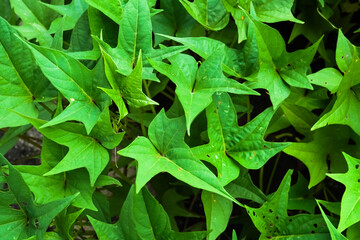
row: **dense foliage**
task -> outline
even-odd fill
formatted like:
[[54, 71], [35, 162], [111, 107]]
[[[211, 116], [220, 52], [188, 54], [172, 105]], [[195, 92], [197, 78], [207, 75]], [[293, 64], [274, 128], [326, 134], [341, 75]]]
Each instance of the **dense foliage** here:
[[[0, 7], [0, 239], [273, 239], [360, 239], [360, 46], [360, 2], [355, 0], [108, 0], [1, 0]], [[42, 153], [8, 162], [9, 152], [20, 139], [40, 149]], [[35, 128], [40, 134], [29, 136]]]

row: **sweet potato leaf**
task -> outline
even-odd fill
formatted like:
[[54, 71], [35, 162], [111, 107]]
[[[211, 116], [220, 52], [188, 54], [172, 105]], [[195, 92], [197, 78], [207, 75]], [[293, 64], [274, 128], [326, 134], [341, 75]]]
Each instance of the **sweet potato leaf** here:
[[[7, 165], [9, 172], [6, 178], [9, 189], [15, 197], [16, 201], [11, 204], [17, 204], [21, 210], [14, 210], [8, 205], [5, 209], [2, 205], [1, 208], [10, 214], [4, 219], [0, 225], [0, 230], [3, 237], [14, 239], [19, 239], [34, 236], [41, 239], [43, 235], [46, 231], [53, 218], [61, 212], [65, 208], [66, 208], [77, 195], [77, 194], [41, 205], [36, 204], [33, 198], [33, 195], [19, 172], [0, 154], [0, 162], [1, 166]], [[16, 222], [17, 226], [12, 225]]]
[[236, 112], [230, 97], [224, 93], [217, 93], [213, 95], [214, 102], [207, 108], [208, 132], [210, 142], [208, 144], [199, 146], [192, 149], [195, 155], [201, 159], [211, 163], [218, 169], [218, 176], [223, 185], [225, 185], [235, 179], [239, 174], [239, 168], [238, 163], [249, 169], [257, 169], [261, 167], [274, 155], [289, 145], [288, 143], [265, 142], [264, 137], [265, 131], [274, 111], [270, 109], [266, 110], [244, 126], [239, 127], [237, 121]]
[[160, 62], [150, 61], [151, 65], [159, 72], [167, 76], [175, 83], [177, 87], [175, 91], [184, 109], [186, 120], [186, 126], [188, 134], [190, 134], [190, 128], [191, 124], [198, 115], [202, 111], [211, 103], [212, 99], [211, 97], [215, 92], [220, 91], [229, 92], [237, 94], [258, 94], [258, 93], [239, 83], [224, 76], [221, 69], [222, 59], [222, 51], [220, 50], [215, 52], [204, 61], [198, 69], [195, 59], [190, 56], [182, 54], [169, 58], [171, 65]]
[[185, 130], [185, 122], [183, 117], [168, 119], [163, 109], [154, 119], [149, 126], [149, 139], [144, 137], [138, 137], [127, 147], [119, 151], [118, 154], [124, 156], [133, 158], [138, 161], [138, 166], [136, 182], [136, 191], [139, 192], [142, 187], [154, 176], [161, 172], [167, 172], [182, 181], [194, 187], [216, 193], [228, 199], [235, 201], [231, 195], [224, 189], [219, 181], [213, 173], [199, 160], [195, 157], [188, 146], [184, 141]]
[[191, 2], [187, 0], [180, 0], [181, 3], [191, 16], [195, 19], [206, 28], [208, 29], [217, 31], [222, 29], [228, 24], [229, 20], [229, 14], [226, 10], [221, 0], [196, 0]]
[[104, 239], [151, 239], [202, 239], [208, 234], [205, 232], [187, 232], [181, 233], [172, 231], [170, 227], [170, 222], [166, 213], [162, 207], [150, 193], [146, 188], [142, 188], [137, 194], [134, 186], [132, 186], [123, 205], [118, 222], [114, 224], [108, 224], [97, 220], [89, 216], [88, 217], [96, 232], [99, 238]]
[[338, 173], [326, 174], [333, 179], [345, 185], [346, 189], [341, 201], [340, 223], [337, 229], [341, 232], [350, 226], [360, 221], [358, 212], [360, 211], [359, 205], [359, 201], [358, 188], [357, 186], [359, 181], [359, 175], [360, 171], [359, 168], [360, 164], [360, 160], [350, 156], [350, 155], [344, 153], [348, 168], [347, 172], [342, 174]]

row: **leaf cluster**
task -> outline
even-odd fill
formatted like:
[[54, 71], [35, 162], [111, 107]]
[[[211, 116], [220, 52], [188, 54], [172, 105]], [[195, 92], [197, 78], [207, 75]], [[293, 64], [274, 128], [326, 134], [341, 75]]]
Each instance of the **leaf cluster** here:
[[[1, 0], [0, 5], [0, 239], [208, 239], [360, 239], [360, 37], [360, 1], [350, 0], [140, 0]], [[27, 144], [40, 153], [11, 160], [11, 153], [19, 148], [19, 143]]]

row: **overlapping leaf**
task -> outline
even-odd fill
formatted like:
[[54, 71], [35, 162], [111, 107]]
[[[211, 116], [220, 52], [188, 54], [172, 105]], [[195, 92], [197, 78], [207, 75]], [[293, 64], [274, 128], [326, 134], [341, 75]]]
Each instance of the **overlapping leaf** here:
[[68, 147], [69, 151], [63, 159], [54, 167], [44, 175], [52, 175], [80, 168], [86, 168], [89, 174], [90, 184], [93, 187], [97, 179], [109, 161], [109, 155], [105, 149], [93, 138], [86, 136], [80, 125], [69, 123], [64, 123], [55, 127], [53, 126], [42, 128], [47, 122], [43, 120], [31, 118], [21, 115], [45, 136], [57, 143]]
[[347, 173], [341, 174], [327, 174], [328, 176], [341, 183], [345, 185], [346, 189], [342, 198], [341, 202], [340, 223], [339, 221], [338, 231], [341, 232], [350, 226], [360, 221], [360, 213], [359, 215], [360, 209], [360, 197], [358, 193], [359, 192], [358, 188], [360, 176], [360, 170], [359, 168], [360, 164], [360, 160], [350, 156], [351, 155], [344, 154], [347, 163], [348, 169]]
[[206, 108], [211, 103], [212, 99], [211, 97], [215, 92], [220, 91], [228, 92], [238, 94], [256, 94], [258, 93], [235, 81], [225, 77], [222, 72], [222, 52], [220, 48], [219, 51], [215, 51], [211, 56], [204, 61], [198, 69], [197, 64], [194, 58], [188, 55], [179, 54], [179, 55], [169, 58], [171, 65], [169, 65], [161, 62], [149, 61], [155, 69], [161, 73], [167, 76], [175, 83], [177, 87], [175, 91], [184, 109], [186, 120], [186, 127], [189, 134], [191, 124], [198, 114]]
[[297, 158], [303, 162], [307, 167], [310, 173], [310, 177], [309, 188], [313, 187], [325, 178], [325, 174], [329, 171], [327, 161], [331, 159], [330, 166], [331, 170], [334, 171], [344, 170], [342, 166], [344, 162], [341, 152], [343, 151], [352, 152], [356, 152], [357, 146], [352, 145], [348, 145], [351, 131], [349, 128], [340, 126], [328, 126], [328, 127], [315, 131], [312, 141], [307, 139], [302, 142], [293, 143], [283, 151], [284, 152]]
[[328, 239], [329, 235], [328, 230], [321, 215], [300, 214], [289, 217], [287, 213], [288, 197], [288, 191], [289, 193], [292, 170], [289, 170], [283, 179], [278, 189], [267, 202], [266, 202], [259, 208], [245, 207], [254, 224], [261, 233], [260, 239], [278, 238], [299, 239]]
[[119, 151], [118, 154], [124, 156], [133, 158], [138, 161], [138, 165], [136, 183], [137, 192], [153, 177], [159, 173], [163, 172], [167, 172], [182, 181], [194, 187], [202, 189], [219, 194], [228, 199], [235, 201], [226, 191], [222, 186], [214, 174], [199, 160], [195, 157], [188, 146], [184, 141], [185, 131], [185, 122], [183, 117], [168, 119], [163, 109], [154, 119], [149, 126], [149, 139], [144, 137], [138, 137], [127, 147]]
[[[16, 201], [4, 202], [8, 199], [0, 199], [0, 208], [2, 213], [0, 219], [0, 231], [2, 238], [9, 239], [23, 239], [34, 236], [38, 239], [41, 239], [54, 217], [60, 213], [65, 208], [66, 208], [77, 195], [77, 194], [41, 205], [36, 204], [34, 200], [31, 192], [27, 185], [24, 181], [20, 173], [0, 154], [0, 166], [8, 166], [8, 174], [6, 174], [6, 179], [10, 191]], [[16, 210], [11, 208], [10, 204], [15, 204], [19, 206], [21, 210]]]
[[150, 239], [198, 239], [202, 239], [208, 234], [205, 232], [185, 232], [183, 233], [171, 231], [169, 218], [163, 208], [149, 192], [145, 187], [137, 194], [133, 185], [122, 207], [118, 222], [114, 224], [107, 224], [90, 217], [88, 217], [96, 232], [99, 238], [104, 239], [125, 239], [134, 240], [141, 239], [145, 240]]
[[37, 116], [38, 112], [33, 103], [33, 94], [27, 85], [31, 83], [35, 78], [34, 71], [35, 66], [31, 54], [20, 40], [15, 37], [16, 32], [6, 21], [6, 20], [0, 17], [0, 64], [1, 68], [0, 75], [0, 128], [5, 127], [11, 127], [25, 125], [27, 121], [8, 110], [10, 109], [22, 112], [30, 116], [35, 117]]
[[229, 14], [226, 10], [221, 0], [198, 0], [192, 1], [184, 0], [180, 0], [181, 3], [191, 16], [195, 19], [206, 28], [208, 29], [217, 31], [222, 29], [228, 24], [229, 20]]
[[[123, 14], [119, 24], [119, 30], [117, 48], [111, 48], [107, 43], [100, 41], [103, 48], [113, 59], [120, 73], [126, 76], [130, 74], [140, 51], [147, 57], [152, 58], [165, 58], [185, 50], [187, 48], [181, 47], [172, 47], [160, 49], [153, 49], [152, 42], [152, 27], [149, 8], [146, 0], [131, 0], [125, 5]], [[143, 78], [156, 80], [149, 71], [144, 70], [144, 74], [149, 73]]]
[[239, 167], [234, 160], [249, 169], [257, 169], [261, 167], [274, 155], [290, 144], [284, 143], [266, 142], [264, 139], [265, 132], [274, 111], [270, 109], [266, 110], [250, 122], [241, 127], [238, 126], [236, 112], [232, 103], [230, 96], [225, 93], [218, 93], [213, 96], [214, 101], [207, 109], [209, 143], [204, 145], [193, 148], [192, 150], [197, 157], [213, 164], [218, 169], [218, 176], [224, 186], [237, 177], [239, 173]]
[[206, 218], [206, 223], [208, 231], [211, 231], [207, 237], [207, 239], [211, 240], [215, 240], [226, 228], [233, 208], [232, 202], [231, 201], [220, 196], [203, 190], [201, 197], [204, 207], [205, 214]]
[[359, 96], [360, 92], [360, 61], [355, 46], [350, 43], [343, 35], [340, 30], [339, 32], [336, 58], [339, 68], [344, 72], [344, 76], [338, 88], [335, 102], [330, 111], [323, 115], [315, 124], [311, 129], [314, 130], [330, 124], [341, 124], [350, 126], [359, 136], [360, 134], [360, 127], [358, 123], [360, 116], [359, 108], [360, 106], [360, 100]]
[[88, 133], [90, 132], [98, 120], [101, 113], [99, 106], [104, 106], [108, 100], [106, 94], [97, 87], [105, 87], [109, 85], [104, 78], [96, 74], [96, 71], [91, 71], [78, 61], [64, 53], [52, 49], [36, 46], [38, 45], [28, 44], [34, 55], [34, 56], [42, 71], [52, 84], [54, 86], [59, 90], [70, 103], [70, 105], [59, 115], [54, 118], [43, 127], [47, 127], [67, 121], [71, 120], [75, 120], [83, 122]]

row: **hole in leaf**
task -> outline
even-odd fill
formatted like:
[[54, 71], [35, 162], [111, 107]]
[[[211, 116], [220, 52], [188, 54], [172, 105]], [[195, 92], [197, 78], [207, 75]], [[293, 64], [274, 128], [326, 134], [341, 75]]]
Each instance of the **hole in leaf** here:
[[290, 217], [289, 222], [292, 222], [292, 219]]
[[319, 226], [315, 223], [314, 226], [316, 228]]
[[358, 163], [356, 166], [355, 164], [355, 169], [359, 169], [359, 165], [360, 166]]
[[12, 204], [10, 204], [10, 208], [11, 206], [14, 210], [15, 209], [19, 210], [20, 208], [20, 206], [16, 203]]
[[38, 219], [35, 219], [35, 225], [38, 230], [39, 228], [39, 223]]
[[270, 211], [268, 212], [273, 213], [273, 210], [271, 209], [268, 210]]
[[276, 217], [277, 221], [279, 218], [277, 215]]
[[316, 231], [311, 231], [312, 234], [316, 233], [314, 232]]
[[206, 154], [207, 157], [210, 157], [209, 154]]

